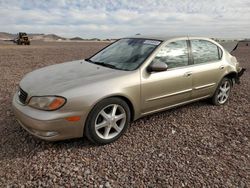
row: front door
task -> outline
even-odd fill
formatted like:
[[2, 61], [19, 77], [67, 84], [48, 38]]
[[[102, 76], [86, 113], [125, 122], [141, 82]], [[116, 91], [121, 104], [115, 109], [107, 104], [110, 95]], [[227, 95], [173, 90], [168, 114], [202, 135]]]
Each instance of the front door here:
[[160, 110], [186, 101], [190, 100], [192, 89], [192, 75], [191, 70], [189, 66], [189, 57], [187, 44], [187, 40], [176, 40], [178, 41], [171, 42], [162, 47], [153, 60], [152, 63], [159, 61], [166, 63], [168, 67], [168, 71], [159, 72], [155, 72], [142, 74], [141, 79], [141, 94], [142, 114], [145, 114]]

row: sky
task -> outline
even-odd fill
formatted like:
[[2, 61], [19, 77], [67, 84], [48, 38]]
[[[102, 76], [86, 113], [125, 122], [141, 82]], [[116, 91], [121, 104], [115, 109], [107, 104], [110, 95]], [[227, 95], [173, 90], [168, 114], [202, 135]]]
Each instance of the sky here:
[[78, 36], [84, 38], [116, 38], [134, 35], [138, 33], [143, 34], [164, 34], [170, 36], [177, 36], [184, 35], [229, 38], [250, 38], [250, 0], [154, 0], [56, 0], [0, 0], [0, 31], [14, 33], [22, 31], [29, 33], [46, 33], [44, 34], [54, 33], [64, 37], [71, 37]]

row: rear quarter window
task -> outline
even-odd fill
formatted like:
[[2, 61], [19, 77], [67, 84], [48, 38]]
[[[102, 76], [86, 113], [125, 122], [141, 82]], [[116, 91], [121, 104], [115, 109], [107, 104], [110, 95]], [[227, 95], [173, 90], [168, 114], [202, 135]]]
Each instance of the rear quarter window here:
[[196, 39], [198, 40], [191, 40], [191, 46], [194, 63], [194, 64], [198, 64], [210, 62], [217, 61], [221, 59], [222, 55], [222, 51], [218, 46], [211, 42], [210, 41], [202, 40]]

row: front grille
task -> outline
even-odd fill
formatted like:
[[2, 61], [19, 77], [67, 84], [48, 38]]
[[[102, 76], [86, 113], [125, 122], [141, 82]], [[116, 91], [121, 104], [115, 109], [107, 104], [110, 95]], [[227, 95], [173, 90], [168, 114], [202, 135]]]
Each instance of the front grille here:
[[28, 96], [27, 92], [26, 92], [20, 88], [19, 87], [18, 98], [19, 96], [19, 101], [24, 104], [25, 104], [26, 100]]

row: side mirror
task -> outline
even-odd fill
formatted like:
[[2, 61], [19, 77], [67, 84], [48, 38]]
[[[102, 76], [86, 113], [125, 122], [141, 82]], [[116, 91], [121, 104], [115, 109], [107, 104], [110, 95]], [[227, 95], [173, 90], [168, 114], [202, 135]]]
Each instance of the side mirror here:
[[168, 68], [168, 66], [164, 63], [160, 61], [154, 61], [149, 65], [148, 69], [147, 67], [148, 72], [159, 72], [166, 71]]

